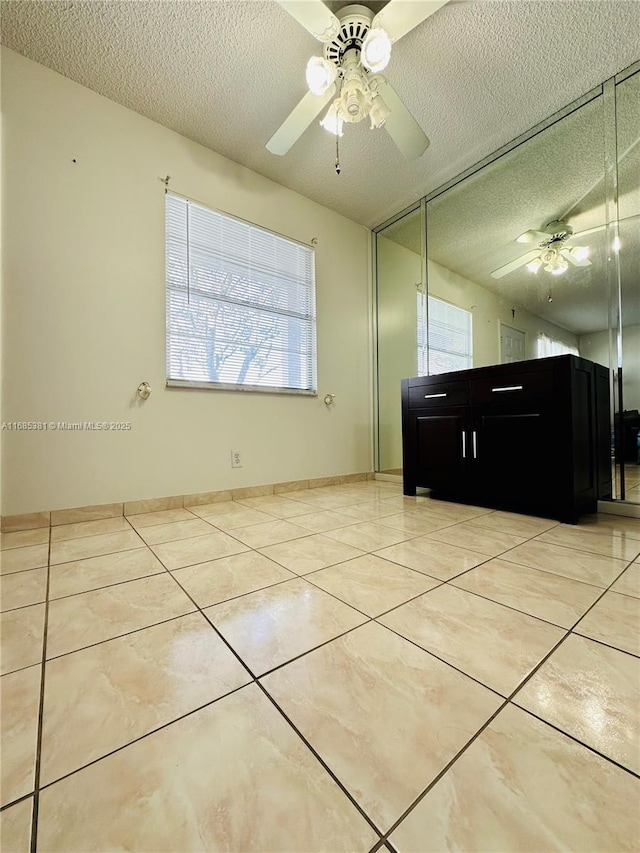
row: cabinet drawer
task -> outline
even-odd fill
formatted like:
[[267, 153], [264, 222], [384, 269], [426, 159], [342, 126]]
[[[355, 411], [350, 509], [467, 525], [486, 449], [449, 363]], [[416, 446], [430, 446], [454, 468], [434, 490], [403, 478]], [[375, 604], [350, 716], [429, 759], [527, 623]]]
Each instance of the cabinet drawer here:
[[422, 409], [434, 407], [464, 405], [468, 403], [468, 382], [443, 382], [414, 386], [409, 388], [409, 408], [414, 409], [418, 408]]
[[470, 394], [472, 403], [493, 403], [510, 404], [527, 403], [546, 400], [552, 396], [554, 388], [554, 375], [552, 371], [538, 371], [511, 375], [505, 378], [496, 379], [491, 377], [474, 379], [470, 381]]

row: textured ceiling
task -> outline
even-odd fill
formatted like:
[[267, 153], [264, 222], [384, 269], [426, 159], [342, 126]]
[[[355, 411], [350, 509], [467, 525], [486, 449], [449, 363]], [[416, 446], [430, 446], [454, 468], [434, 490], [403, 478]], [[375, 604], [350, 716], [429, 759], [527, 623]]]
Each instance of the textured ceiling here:
[[30, 58], [290, 188], [371, 228], [638, 59], [640, 40], [640, 3], [630, 0], [519, 0], [515, 2], [450, 2], [396, 44], [386, 75], [432, 141], [421, 159], [407, 164], [384, 131], [369, 131], [366, 122], [348, 127], [341, 142], [342, 175], [334, 174], [335, 139], [314, 123], [283, 159], [266, 152], [265, 143], [305, 93], [304, 69], [309, 56], [319, 52], [319, 44], [274, 2], [231, 0], [149, 2], [145, 1], [4, 0], [0, 4], [3, 43]]
[[[558, 278], [540, 270], [534, 275], [522, 267], [497, 280], [491, 277], [491, 272], [535, 247], [516, 243], [515, 238], [528, 229], [539, 229], [553, 219], [564, 219], [578, 232], [603, 225], [606, 221], [604, 200], [605, 132], [603, 99], [602, 95], [536, 135], [428, 203], [427, 208], [427, 257], [496, 293], [512, 305], [520, 306], [579, 335], [608, 328], [609, 294], [606, 270], [607, 243], [605, 230], [572, 240], [570, 245], [589, 245], [591, 266], [580, 268], [571, 267]], [[622, 316], [624, 325], [640, 325], [640, 96], [640, 71], [617, 86], [616, 139], [619, 159], [618, 180], [621, 251]], [[385, 236], [420, 254], [420, 214], [410, 214], [385, 230]], [[547, 302], [550, 291], [554, 302]]]

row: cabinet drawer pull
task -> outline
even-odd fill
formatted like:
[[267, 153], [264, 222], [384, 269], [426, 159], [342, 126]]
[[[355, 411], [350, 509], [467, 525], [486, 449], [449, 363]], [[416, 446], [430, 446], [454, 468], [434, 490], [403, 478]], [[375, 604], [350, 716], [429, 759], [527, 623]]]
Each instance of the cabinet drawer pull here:
[[464, 430], [462, 433], [462, 458], [465, 459], [466, 457], [466, 434]]
[[516, 385], [512, 386], [508, 386], [491, 388], [492, 392], [499, 392], [514, 391], [523, 390], [523, 385]]
[[424, 399], [441, 398], [446, 397], [448, 393], [436, 393], [432, 394], [424, 395]]
[[472, 434], [473, 456], [474, 459], [478, 458], [477, 457], [477, 432], [473, 430]]

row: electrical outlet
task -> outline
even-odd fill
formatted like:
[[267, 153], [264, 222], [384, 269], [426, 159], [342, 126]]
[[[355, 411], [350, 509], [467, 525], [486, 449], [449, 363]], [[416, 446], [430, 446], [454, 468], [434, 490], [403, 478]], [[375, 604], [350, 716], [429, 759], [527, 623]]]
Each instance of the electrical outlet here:
[[231, 468], [242, 468], [242, 455], [241, 451], [231, 451]]

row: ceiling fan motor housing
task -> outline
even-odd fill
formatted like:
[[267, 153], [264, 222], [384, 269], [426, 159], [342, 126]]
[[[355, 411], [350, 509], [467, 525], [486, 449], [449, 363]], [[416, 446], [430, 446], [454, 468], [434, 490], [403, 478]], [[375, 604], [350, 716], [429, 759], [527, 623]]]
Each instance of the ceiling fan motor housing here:
[[573, 228], [563, 221], [559, 220], [555, 220], [548, 223], [544, 229], [550, 236], [549, 240], [545, 241], [543, 245], [550, 245], [555, 242], [561, 241], [563, 242], [573, 235]]
[[344, 7], [337, 15], [340, 21], [340, 30], [336, 37], [324, 45], [324, 57], [340, 68], [343, 59], [349, 50], [356, 49], [359, 55], [364, 40], [370, 28], [374, 15], [366, 6], [356, 4]]

